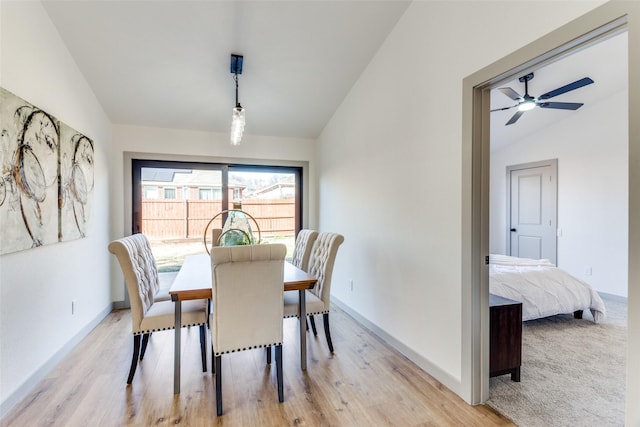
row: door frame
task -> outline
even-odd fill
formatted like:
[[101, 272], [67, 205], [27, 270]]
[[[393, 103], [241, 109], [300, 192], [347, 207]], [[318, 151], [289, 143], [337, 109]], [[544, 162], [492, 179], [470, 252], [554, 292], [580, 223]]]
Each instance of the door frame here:
[[[629, 76], [640, 75], [640, 60], [636, 52], [640, 52], [640, 3], [628, 2], [608, 2], [475, 73], [463, 80], [462, 144], [461, 261], [461, 319], [462, 323], [461, 390], [465, 399], [472, 404], [482, 404], [489, 398], [489, 280], [488, 275], [489, 237], [490, 90], [500, 84], [541, 67], [603, 38], [625, 31], [629, 32]], [[640, 122], [629, 119], [629, 259], [640, 259]], [[640, 266], [630, 261], [628, 275], [629, 285], [628, 360], [637, 360], [640, 356], [640, 340], [632, 338], [640, 336], [640, 311], [633, 308], [640, 305]], [[632, 404], [640, 395], [640, 367], [628, 366], [627, 374], [626, 417], [627, 423], [640, 421], [640, 408]], [[640, 102], [633, 94], [640, 93], [640, 82], [629, 79], [629, 117], [640, 117]]]
[[558, 159], [550, 159], [546, 160], [514, 165], [510, 165], [506, 167], [506, 207], [507, 211], [505, 216], [506, 222], [505, 226], [506, 244], [506, 253], [507, 255], [511, 254], [511, 237], [510, 233], [511, 219], [511, 196], [512, 192], [511, 173], [515, 171], [545, 167], [551, 167], [555, 178], [554, 222], [556, 227], [554, 235], [555, 255], [555, 259], [551, 261], [557, 265], [557, 233], [558, 227], [557, 223], [558, 217]]

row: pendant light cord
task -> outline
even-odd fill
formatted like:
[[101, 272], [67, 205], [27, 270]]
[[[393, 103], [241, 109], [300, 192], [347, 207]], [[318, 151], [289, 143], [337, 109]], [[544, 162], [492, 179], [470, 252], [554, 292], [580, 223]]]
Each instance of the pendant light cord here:
[[234, 73], [234, 78], [236, 89], [236, 108], [241, 108], [241, 106], [238, 100], [238, 74], [236, 73]]

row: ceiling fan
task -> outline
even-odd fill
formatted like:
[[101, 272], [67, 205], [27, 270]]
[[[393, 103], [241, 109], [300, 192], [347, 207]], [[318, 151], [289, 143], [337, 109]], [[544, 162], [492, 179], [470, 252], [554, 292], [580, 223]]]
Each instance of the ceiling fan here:
[[525, 112], [535, 108], [535, 107], [570, 110], [576, 110], [581, 107], [584, 103], [556, 102], [547, 102], [546, 100], [565, 93], [582, 87], [594, 83], [593, 79], [586, 77], [546, 93], [536, 98], [528, 94], [528, 82], [534, 78], [533, 72], [519, 78], [519, 81], [525, 83], [525, 93], [523, 97], [510, 87], [498, 88], [498, 90], [508, 97], [518, 102], [513, 106], [495, 109], [490, 112], [507, 110], [513, 108], [517, 108], [518, 110], [505, 125], [514, 124]]

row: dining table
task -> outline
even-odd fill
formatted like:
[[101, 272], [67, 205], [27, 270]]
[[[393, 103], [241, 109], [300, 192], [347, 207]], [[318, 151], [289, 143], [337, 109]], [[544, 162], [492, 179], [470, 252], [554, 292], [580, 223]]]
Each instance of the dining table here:
[[[212, 279], [210, 254], [204, 254], [186, 255], [183, 264], [170, 288], [169, 293], [175, 304], [175, 321], [174, 370], [174, 394], [180, 393], [181, 318], [181, 302], [186, 300], [203, 299], [209, 300], [216, 297], [212, 295]], [[307, 367], [306, 346], [306, 302], [305, 293], [307, 289], [312, 289], [318, 280], [306, 272], [285, 260], [284, 265], [284, 272], [283, 291], [298, 291], [299, 299], [300, 358], [301, 369], [305, 371]]]

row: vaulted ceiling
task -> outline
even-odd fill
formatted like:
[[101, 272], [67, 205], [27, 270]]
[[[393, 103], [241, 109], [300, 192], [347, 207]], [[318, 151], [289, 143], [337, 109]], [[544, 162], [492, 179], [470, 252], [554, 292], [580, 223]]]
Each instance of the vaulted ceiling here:
[[[235, 87], [230, 68], [230, 53], [244, 54], [243, 73], [239, 78], [239, 97], [248, 117], [245, 132], [252, 134], [304, 138], [316, 138], [409, 5], [409, 1], [390, 0], [358, 1], [203, 1], [181, 0], [165, 1], [43, 0], [45, 8], [77, 64], [113, 123], [157, 127], [222, 132], [228, 132], [235, 100]], [[529, 93], [535, 96], [587, 76], [596, 83], [552, 99], [561, 102], [584, 102], [582, 109], [589, 108], [609, 95], [627, 87], [626, 66], [626, 34], [609, 39], [538, 69], [529, 85]], [[516, 109], [491, 113], [492, 148], [497, 148], [580, 112], [538, 108], [523, 115], [515, 125], [504, 126]], [[510, 106], [515, 102], [496, 90], [492, 92], [492, 108]], [[516, 79], [503, 84], [524, 95], [524, 85]]]
[[239, 99], [246, 111], [247, 122], [245, 132], [259, 135], [316, 138], [411, 2], [404, 1], [143, 1], [43, 0], [45, 8], [78, 66], [113, 123], [158, 127], [223, 132], [229, 132], [232, 109], [235, 105], [235, 86], [230, 69], [230, 53], [244, 54], [243, 74], [239, 78]]

